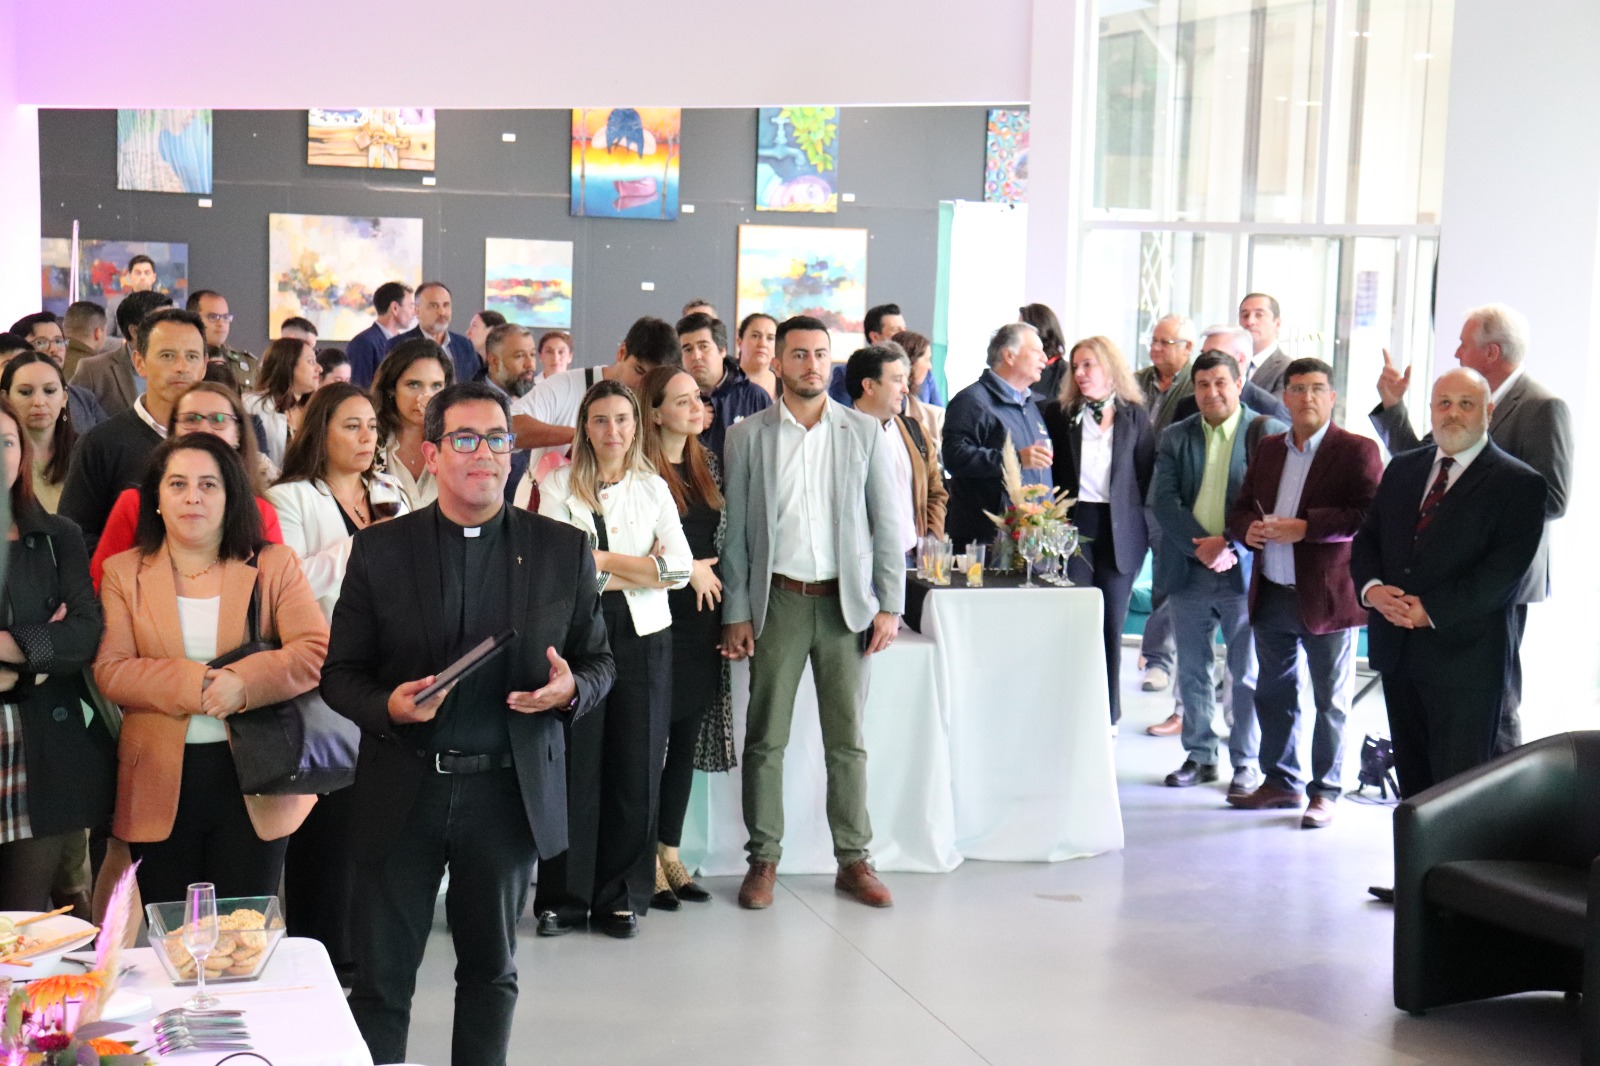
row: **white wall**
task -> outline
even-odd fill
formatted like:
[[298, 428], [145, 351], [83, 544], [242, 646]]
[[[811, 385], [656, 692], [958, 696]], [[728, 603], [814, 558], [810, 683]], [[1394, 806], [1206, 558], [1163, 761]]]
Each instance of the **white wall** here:
[[1568, 515], [1556, 524], [1553, 561], [1555, 596], [1532, 609], [1523, 649], [1525, 734], [1532, 737], [1568, 729], [1600, 727], [1595, 708], [1596, 685], [1600, 682], [1600, 571], [1592, 544], [1599, 511], [1592, 488], [1600, 471], [1600, 365], [1600, 105], [1600, 6], [1589, 0], [1551, 0], [1518, 6], [1513, 20], [1503, 0], [1456, 0], [1446, 140], [1435, 367], [1440, 373], [1456, 365], [1453, 353], [1465, 309], [1490, 301], [1508, 302], [1529, 316], [1533, 327], [1527, 370], [1570, 404], [1579, 447]]
[[38, 164], [38, 129], [36, 108], [20, 104], [21, 75], [16, 64], [8, 62], [10, 57], [26, 49], [16, 37], [14, 13], [17, 6], [29, 0], [0, 0], [0, 159], [5, 161], [0, 167], [0, 294], [20, 294], [13, 297], [0, 297], [0, 330], [22, 315], [37, 309], [40, 280], [40, 174]]

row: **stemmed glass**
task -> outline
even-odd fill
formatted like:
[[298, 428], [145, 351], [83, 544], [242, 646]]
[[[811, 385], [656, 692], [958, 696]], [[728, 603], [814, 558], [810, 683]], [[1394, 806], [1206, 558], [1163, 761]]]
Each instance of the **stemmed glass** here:
[[1029, 526], [1024, 528], [1018, 543], [1019, 552], [1025, 560], [1026, 566], [1025, 580], [1019, 588], [1036, 588], [1041, 587], [1032, 581], [1033, 568], [1040, 558], [1044, 548], [1044, 531], [1037, 526]]
[[218, 920], [216, 891], [213, 883], [196, 883], [188, 886], [183, 923], [181, 930], [181, 941], [195, 961], [197, 980], [196, 992], [184, 1004], [185, 1008], [193, 1010], [215, 1009], [221, 1002], [205, 991], [206, 961], [219, 942], [220, 932]]

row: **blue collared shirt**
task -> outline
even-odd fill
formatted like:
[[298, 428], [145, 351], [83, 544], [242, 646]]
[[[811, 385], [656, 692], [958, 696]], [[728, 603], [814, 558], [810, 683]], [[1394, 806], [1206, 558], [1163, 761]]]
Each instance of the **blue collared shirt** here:
[[[1285, 436], [1286, 454], [1272, 515], [1291, 518], [1297, 516], [1306, 479], [1317, 451], [1327, 432], [1327, 423], [1307, 440], [1304, 449], [1297, 447], [1292, 428]], [[1263, 577], [1279, 585], [1295, 585], [1294, 545], [1268, 542], [1263, 553]]]

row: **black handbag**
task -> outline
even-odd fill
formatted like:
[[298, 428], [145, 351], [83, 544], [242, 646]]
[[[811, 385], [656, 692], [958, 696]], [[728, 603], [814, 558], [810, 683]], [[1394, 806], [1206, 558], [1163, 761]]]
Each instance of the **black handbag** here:
[[[227, 719], [231, 753], [242, 792], [247, 795], [291, 795], [326, 794], [350, 786], [354, 781], [361, 730], [354, 722], [334, 712], [321, 698], [317, 688], [290, 699], [230, 715]], [[249, 613], [249, 640], [234, 650], [209, 662], [208, 666], [217, 670], [258, 652], [280, 650], [281, 644], [260, 638], [259, 583], [252, 591]]]

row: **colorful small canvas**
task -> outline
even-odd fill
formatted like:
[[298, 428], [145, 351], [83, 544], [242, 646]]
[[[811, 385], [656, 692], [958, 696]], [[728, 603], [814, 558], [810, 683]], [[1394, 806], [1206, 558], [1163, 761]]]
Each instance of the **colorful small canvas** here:
[[750, 225], [739, 226], [736, 322], [759, 311], [780, 321], [799, 314], [817, 317], [829, 327], [834, 354], [847, 354], [857, 346], [863, 333], [866, 304], [867, 229]]
[[570, 328], [572, 320], [573, 242], [562, 241], [487, 238], [485, 244], [485, 308], [504, 315], [507, 321], [534, 328]]
[[989, 109], [988, 114], [986, 144], [985, 201], [999, 203], [1025, 203], [1029, 152], [1029, 111], [1025, 109]]
[[679, 170], [681, 139], [681, 108], [585, 108], [572, 110], [571, 215], [665, 220], [677, 218], [679, 202]]
[[308, 114], [308, 165], [320, 166], [431, 171], [435, 170], [435, 108], [311, 108]]
[[[105, 307], [110, 321], [114, 322], [117, 307], [129, 292], [125, 271], [130, 258], [140, 254], [150, 256], [157, 274], [156, 289], [169, 295], [176, 306], [184, 306], [188, 295], [187, 243], [79, 239], [78, 299], [95, 302]], [[41, 241], [43, 297], [42, 308], [63, 316], [70, 302], [71, 240], [63, 238], [46, 238]]]
[[798, 107], [794, 108], [760, 108], [758, 114], [758, 145], [755, 207], [761, 211], [836, 213], [838, 209], [837, 177], [838, 171], [838, 109], [834, 107]]
[[269, 327], [275, 337], [284, 319], [301, 315], [315, 323], [322, 339], [347, 340], [371, 325], [373, 292], [387, 281], [400, 281], [413, 287], [421, 283], [423, 224], [418, 218], [350, 217], [272, 213], [269, 217]]
[[211, 109], [118, 109], [117, 173], [119, 190], [201, 194], [211, 194], [213, 187], [212, 164], [213, 152]]

